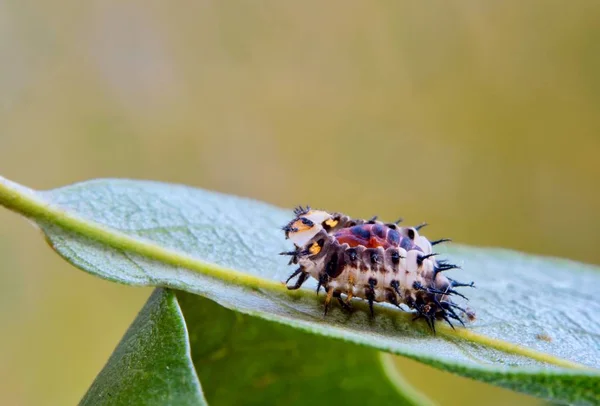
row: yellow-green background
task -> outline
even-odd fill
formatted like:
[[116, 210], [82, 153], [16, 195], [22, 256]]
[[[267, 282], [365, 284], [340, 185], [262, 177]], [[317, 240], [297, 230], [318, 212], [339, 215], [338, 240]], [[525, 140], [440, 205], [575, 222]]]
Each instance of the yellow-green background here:
[[[259, 199], [288, 207], [302, 202], [363, 217], [377, 214], [389, 220], [402, 215], [413, 223], [425, 220], [432, 223], [426, 234], [481, 246], [497, 246], [600, 263], [598, 228], [600, 224], [600, 111], [600, 1], [414, 2], [390, 1], [107, 1], [8, 1], [0, 2], [0, 174], [36, 188], [50, 188], [95, 177], [128, 177], [178, 182]], [[101, 281], [71, 267], [52, 252], [32, 227], [11, 213], [0, 210], [0, 403], [15, 405], [71, 405], [79, 400], [151, 291]], [[538, 404], [537, 400], [439, 373], [406, 360], [404, 374], [443, 404]]]

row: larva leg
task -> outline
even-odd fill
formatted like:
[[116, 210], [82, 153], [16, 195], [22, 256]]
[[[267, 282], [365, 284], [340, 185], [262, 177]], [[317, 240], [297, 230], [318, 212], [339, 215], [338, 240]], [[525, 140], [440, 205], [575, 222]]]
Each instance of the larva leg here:
[[353, 297], [353, 290], [355, 281], [355, 277], [353, 271], [350, 271], [350, 275], [348, 277], [348, 281], [349, 287], [347, 292], [346, 293], [347, 297], [345, 303], [347, 307], [351, 308], [351, 303], [350, 305], [351, 300]]
[[351, 287], [350, 289], [347, 293], [347, 297], [345, 303], [347, 306], [351, 306], [350, 303], [353, 296], [353, 291]]
[[334, 292], [333, 297], [335, 297], [338, 301], [341, 306], [344, 310], [349, 312], [352, 310], [352, 306], [347, 302], [349, 302], [348, 298], [345, 302], [342, 298], [341, 295], [342, 294], [338, 292]]
[[324, 309], [324, 316], [326, 316], [328, 311], [328, 309], [331, 299], [333, 296], [334, 288], [332, 287], [328, 287], [327, 289], [326, 287], [327, 295], [325, 300]]
[[316, 290], [317, 296], [322, 286], [326, 286], [328, 282], [329, 277], [328, 276], [326, 273], [321, 273], [319, 276], [318, 284]]
[[301, 267], [297, 269], [288, 277], [288, 278], [285, 283], [289, 283], [289, 281], [303, 271]]
[[294, 290], [299, 289], [302, 285], [308, 278], [308, 273], [302, 272], [298, 278], [294, 286], [288, 286], [286, 287], [290, 290]]

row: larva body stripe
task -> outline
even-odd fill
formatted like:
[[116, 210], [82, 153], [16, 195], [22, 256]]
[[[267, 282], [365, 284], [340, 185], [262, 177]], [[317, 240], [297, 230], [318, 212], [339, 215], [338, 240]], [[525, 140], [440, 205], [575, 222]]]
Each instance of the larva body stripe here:
[[[297, 283], [289, 288], [298, 289], [309, 276], [318, 281], [318, 286], [327, 292], [325, 313], [331, 297], [336, 297], [345, 308], [349, 306], [350, 298], [355, 297], [367, 300], [373, 313], [373, 302], [387, 302], [397, 306], [404, 304], [417, 311], [417, 317], [423, 317], [434, 331], [434, 320], [441, 317], [451, 325], [450, 318], [464, 323], [455, 311], [463, 312], [470, 319], [474, 318], [474, 313], [463, 309], [452, 302], [450, 295], [461, 295], [452, 288], [460, 286], [474, 286], [449, 279], [440, 272], [457, 267], [442, 261], [436, 262], [430, 242], [418, 233], [419, 227], [399, 227], [394, 223], [383, 223], [375, 220], [356, 220], [339, 213], [329, 213], [308, 208], [295, 211], [296, 217], [283, 228], [296, 247], [295, 251], [284, 253], [292, 256], [290, 263], [298, 264], [299, 268], [292, 276], [300, 275]], [[346, 301], [341, 300], [344, 294]]]

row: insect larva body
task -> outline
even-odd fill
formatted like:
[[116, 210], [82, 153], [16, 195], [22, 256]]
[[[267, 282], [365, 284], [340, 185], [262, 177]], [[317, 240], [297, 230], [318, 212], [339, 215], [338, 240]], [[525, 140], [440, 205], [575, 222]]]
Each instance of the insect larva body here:
[[464, 324], [458, 313], [462, 312], [471, 320], [475, 315], [469, 310], [462, 309], [451, 300], [450, 295], [464, 296], [453, 288], [463, 286], [473, 286], [472, 282], [467, 284], [454, 281], [441, 272], [459, 267], [443, 261], [437, 261], [431, 247], [447, 239], [430, 242], [417, 231], [425, 225], [414, 227], [398, 227], [397, 223], [383, 223], [376, 220], [356, 220], [339, 213], [331, 213], [299, 207], [294, 212], [295, 218], [283, 228], [287, 236], [295, 245], [296, 250], [284, 253], [292, 257], [290, 262], [299, 266], [286, 282], [298, 276], [296, 283], [288, 288], [297, 290], [310, 276], [318, 281], [317, 293], [322, 288], [326, 291], [325, 314], [332, 297], [336, 297], [344, 309], [350, 308], [350, 300], [355, 297], [367, 300], [373, 315], [373, 302], [386, 302], [398, 306], [404, 304], [415, 310], [418, 318], [424, 318], [435, 332], [434, 322], [436, 318], [442, 318], [452, 325], [450, 318]]

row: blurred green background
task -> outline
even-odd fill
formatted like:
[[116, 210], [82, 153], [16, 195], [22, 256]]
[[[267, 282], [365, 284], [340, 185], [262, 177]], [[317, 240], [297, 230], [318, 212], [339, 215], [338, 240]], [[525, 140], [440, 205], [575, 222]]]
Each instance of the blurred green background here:
[[[600, 112], [600, 1], [473, 2], [335, 1], [331, 2], [231, 1], [0, 1], [0, 174], [42, 190], [96, 177], [129, 177], [176, 182], [264, 200], [285, 207], [305, 203], [362, 217], [376, 214], [390, 220], [402, 215], [411, 223], [429, 221], [427, 235], [479, 246], [498, 246], [598, 263], [600, 214]], [[94, 278], [72, 267], [52, 252], [34, 229], [13, 214], [0, 210], [0, 404], [15, 405], [64, 405], [78, 402], [151, 291], [122, 286]], [[402, 361], [404, 375], [442, 404], [540, 404], [537, 400], [441, 373], [409, 361]]]

